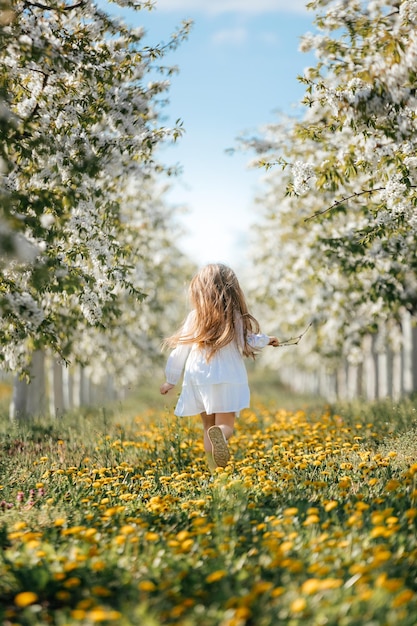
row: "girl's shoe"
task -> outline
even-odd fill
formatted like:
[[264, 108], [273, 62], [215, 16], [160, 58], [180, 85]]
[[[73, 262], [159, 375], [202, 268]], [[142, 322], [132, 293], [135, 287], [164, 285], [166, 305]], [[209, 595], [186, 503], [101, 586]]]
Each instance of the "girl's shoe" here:
[[208, 429], [207, 433], [212, 445], [213, 456], [214, 460], [219, 467], [225, 467], [230, 459], [230, 454], [227, 443], [222, 430], [219, 426], [213, 426]]

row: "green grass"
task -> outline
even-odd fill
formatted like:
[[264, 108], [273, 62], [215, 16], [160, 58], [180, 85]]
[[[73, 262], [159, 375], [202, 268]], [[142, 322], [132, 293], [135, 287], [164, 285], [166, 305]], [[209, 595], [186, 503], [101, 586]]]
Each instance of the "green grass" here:
[[176, 396], [162, 397], [158, 394], [159, 381], [146, 381], [126, 403], [70, 413], [61, 419], [43, 419], [27, 424], [10, 424], [5, 414], [0, 423], [0, 623], [9, 626], [113, 624], [119, 626], [178, 624], [185, 626], [306, 626], [414, 626], [417, 612], [417, 457], [415, 400], [367, 404], [358, 402], [331, 406], [315, 398], [296, 398], [267, 374], [251, 375], [253, 405], [239, 417], [231, 444], [232, 462], [211, 476], [205, 462], [199, 418], [177, 419], [172, 412]]

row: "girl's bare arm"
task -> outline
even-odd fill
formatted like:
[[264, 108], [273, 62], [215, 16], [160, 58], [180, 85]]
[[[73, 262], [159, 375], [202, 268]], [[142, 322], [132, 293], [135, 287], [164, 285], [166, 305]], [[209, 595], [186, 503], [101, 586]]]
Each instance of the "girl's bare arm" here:
[[163, 395], [167, 394], [175, 385], [171, 384], [171, 383], [166, 382], [160, 386], [160, 393]]

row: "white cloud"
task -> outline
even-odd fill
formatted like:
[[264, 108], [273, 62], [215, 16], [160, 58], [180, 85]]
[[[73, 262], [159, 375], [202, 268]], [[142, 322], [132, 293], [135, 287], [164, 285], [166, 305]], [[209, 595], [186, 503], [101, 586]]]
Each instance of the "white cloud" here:
[[235, 28], [220, 30], [215, 33], [212, 38], [213, 43], [222, 45], [224, 44], [235, 45], [239, 45], [243, 44], [247, 41], [248, 37], [248, 33], [246, 29], [242, 27], [235, 27]]
[[265, 32], [267, 31], [259, 33], [259, 38], [263, 44], [273, 47], [279, 44], [280, 41], [279, 38], [275, 32]]
[[231, 12], [243, 14], [260, 14], [268, 12], [279, 13], [305, 13], [307, 0], [207, 0], [155, 0], [155, 5], [157, 9], [168, 12], [181, 11], [191, 11], [195, 13], [217, 14]]
[[[231, 28], [219, 30], [213, 34], [211, 40], [216, 45], [226, 45], [239, 46], [245, 44], [249, 39], [249, 30], [241, 26], [236, 26]], [[279, 43], [279, 39], [276, 33], [264, 31], [256, 34], [256, 40], [268, 47], [276, 47]]]

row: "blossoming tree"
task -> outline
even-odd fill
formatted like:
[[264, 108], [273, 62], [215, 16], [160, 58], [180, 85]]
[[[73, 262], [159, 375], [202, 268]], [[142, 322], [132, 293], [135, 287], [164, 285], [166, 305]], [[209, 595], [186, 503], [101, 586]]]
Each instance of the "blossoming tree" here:
[[417, 217], [416, 102], [417, 73], [417, 1], [377, 0], [373, 2], [318, 0], [310, 3], [309, 7], [321, 12], [316, 19], [317, 33], [303, 37], [302, 50], [315, 51], [318, 65], [307, 69], [301, 79], [306, 86], [305, 108], [300, 118], [282, 121], [267, 128], [261, 137], [245, 141], [258, 153], [257, 161], [268, 167], [267, 188], [260, 202], [264, 209], [264, 218], [258, 229], [255, 258], [270, 267], [265, 281], [259, 278], [257, 290], [260, 297], [276, 303], [282, 317], [292, 325], [301, 325], [312, 319], [316, 322], [317, 339], [312, 364], [316, 367], [317, 353], [334, 358], [345, 356], [353, 361], [362, 359], [362, 337], [388, 324], [393, 347], [398, 339], [398, 326], [391, 321], [401, 321], [404, 310], [415, 313], [417, 302]]
[[[168, 45], [151, 47], [142, 45], [143, 29], [129, 27], [111, 17], [89, 0], [69, 2], [17, 0], [11, 3], [8, 20], [1, 24], [0, 76], [9, 114], [1, 128], [7, 159], [3, 194], [7, 195], [2, 224], [14, 243], [12, 255], [2, 257], [0, 281], [0, 359], [5, 367], [20, 375], [28, 370], [33, 353], [48, 347], [66, 361], [80, 351], [76, 346], [80, 331], [87, 326], [104, 329], [116, 326], [130, 295], [140, 302], [148, 291], [140, 267], [153, 267], [147, 241], [159, 241], [153, 229], [161, 223], [160, 208], [152, 222], [150, 202], [144, 203], [144, 193], [126, 201], [133, 180], [137, 189], [157, 190], [157, 178], [164, 169], [155, 159], [155, 149], [162, 141], [179, 137], [182, 125], [167, 129], [160, 123], [159, 102], [168, 88], [171, 69], [160, 67], [165, 52], [176, 47], [186, 35], [189, 25], [184, 23]], [[138, 10], [150, 8], [151, 2], [124, 2], [120, 5]], [[157, 69], [162, 77], [154, 81]]]

